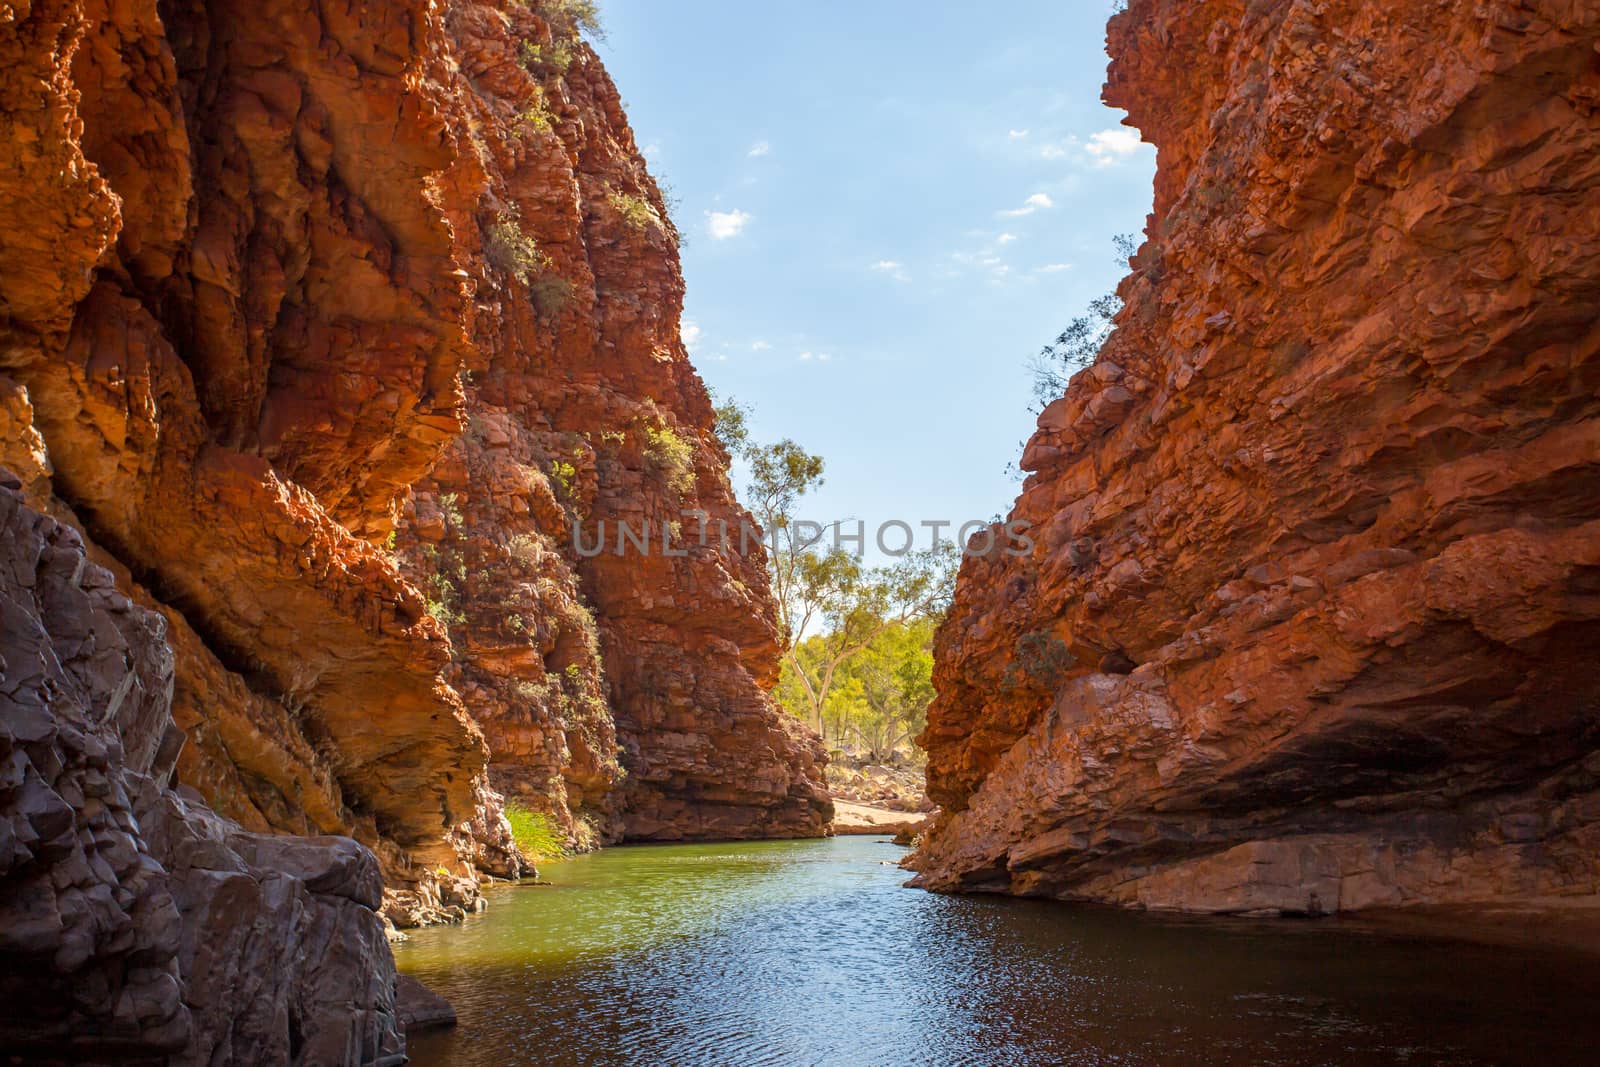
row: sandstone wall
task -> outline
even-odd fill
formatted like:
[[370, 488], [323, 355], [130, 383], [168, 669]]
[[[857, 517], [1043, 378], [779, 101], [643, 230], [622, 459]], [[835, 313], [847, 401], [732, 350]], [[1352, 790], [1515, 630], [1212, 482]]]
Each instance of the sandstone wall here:
[[1121, 294], [1128, 305], [1098, 361], [1043, 413], [1022, 465], [1032, 472], [1012, 515], [1037, 524], [1032, 558], [968, 562], [937, 650], [937, 698], [926, 731], [930, 792], [947, 812], [917, 857], [920, 884], [1200, 910], [1287, 911], [1590, 897], [1600, 888], [1600, 682], [1591, 666], [1600, 617], [1600, 10], [1564, 0], [1375, 5], [1305, 0], [1135, 0], [1111, 21], [1108, 98], [1160, 149], [1154, 216]]
[[[381, 871], [386, 916], [400, 925], [458, 916], [475, 907], [479, 877], [520, 871], [497, 789], [553, 817], [579, 847], [619, 840], [823, 834], [830, 818], [819, 743], [771, 703], [777, 645], [763, 559], [705, 547], [684, 556], [581, 558], [571, 547], [571, 522], [678, 521], [683, 508], [739, 523], [707, 397], [679, 337], [678, 237], [600, 63], [555, 2], [339, 3], [37, 0], [0, 6], [0, 452], [14, 513], [85, 558], [101, 610], [134, 621], [144, 644], [66, 697], [35, 693], [0, 809], [19, 845], [0, 875], [0, 909], [46, 907], [31, 887], [54, 884], [57, 909], [0, 936], [0, 973], [17, 990], [30, 966], [54, 968], [6, 1027], [18, 1040], [211, 1056], [211, 1041], [246, 1042], [312, 1062], [372, 1061], [395, 1051], [391, 962], [371, 936]], [[0, 678], [7, 699], [84, 650], [81, 618], [65, 632], [19, 593]], [[221, 1020], [235, 999], [260, 999], [262, 1016], [229, 1037]], [[78, 763], [118, 786], [116, 803], [74, 784]], [[106, 818], [121, 828], [108, 867], [92, 858]], [[136, 674], [144, 712], [109, 724]], [[36, 550], [7, 540], [24, 574]]]
[[[468, 298], [467, 429], [415, 491], [397, 542], [410, 577], [445, 606], [458, 653], [451, 677], [488, 734], [494, 785], [565, 826], [579, 845], [618, 840], [821, 835], [831, 819], [820, 743], [777, 709], [767, 694], [777, 675], [776, 623], [762, 555], [698, 543], [699, 512], [712, 529], [749, 520], [727, 483], [728, 458], [712, 435], [712, 408], [678, 333], [683, 297], [676, 227], [628, 127], [615, 87], [591, 50], [519, 3], [456, 3], [446, 17], [447, 41], [457, 64], [440, 85], [459, 153], [441, 181]], [[618, 522], [655, 533], [648, 552], [616, 553]], [[665, 524], [678, 528], [683, 555], [667, 556], [659, 539]], [[606, 551], [586, 558], [573, 547], [575, 524], [592, 547], [605, 538]]]

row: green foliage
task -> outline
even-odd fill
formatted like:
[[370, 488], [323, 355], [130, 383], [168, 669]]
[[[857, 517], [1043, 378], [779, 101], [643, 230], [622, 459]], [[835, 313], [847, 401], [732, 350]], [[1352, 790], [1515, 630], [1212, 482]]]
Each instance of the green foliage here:
[[484, 251], [491, 265], [526, 285], [537, 275], [550, 267], [550, 260], [540, 249], [535, 239], [523, 230], [519, 209], [513, 206], [503, 210], [485, 230]]
[[555, 116], [549, 107], [547, 98], [542, 90], [536, 90], [535, 94], [528, 104], [517, 116], [519, 125], [515, 135], [521, 137], [533, 133], [547, 133], [553, 131], [555, 124]]
[[[429, 571], [422, 581], [426, 609], [450, 631], [467, 621], [458, 606], [458, 588], [466, 581], [466, 567], [459, 555], [452, 549], [442, 550], [432, 545], [425, 545], [421, 553]], [[446, 517], [447, 534], [460, 526], [463, 517], [456, 506], [458, 498], [455, 494], [446, 494], [439, 500]]]
[[[885, 761], [907, 745], [926, 725], [926, 711], [934, 696], [932, 681], [932, 643], [936, 620], [920, 618], [893, 624], [875, 634], [858, 653], [840, 662], [822, 708], [821, 725], [825, 736], [834, 747], [858, 752], [877, 762]], [[786, 658], [775, 695], [786, 709], [802, 719], [814, 718], [807, 686], [800, 673], [818, 677], [838, 650], [842, 636], [836, 632], [809, 636], [797, 646], [794, 656]]]
[[[713, 393], [714, 413], [713, 433], [731, 456], [743, 458], [747, 456], [752, 444], [748, 424], [751, 411], [749, 407], [740, 404], [732, 398], [720, 402]], [[820, 479], [821, 463], [819, 458], [817, 472]]]
[[565, 74], [574, 58], [572, 46], [565, 38], [557, 37], [549, 46], [527, 41], [521, 43], [518, 54], [518, 62], [529, 74], [539, 78]]
[[681, 496], [689, 493], [694, 489], [696, 481], [694, 466], [695, 450], [692, 444], [666, 424], [644, 426], [644, 457], [662, 475], [667, 485]]
[[427, 579], [428, 588], [434, 595], [425, 598], [428, 613], [438, 620], [449, 630], [461, 626], [465, 621], [465, 616], [455, 605], [456, 590], [453, 583], [443, 577], [435, 575]]
[[[852, 741], [877, 751], [898, 743], [913, 723], [907, 711], [921, 697], [909, 697], [898, 703], [885, 697], [885, 674], [853, 676], [863, 662], [878, 662], [871, 653], [892, 634], [932, 622], [942, 617], [951, 598], [960, 551], [952, 542], [906, 556], [889, 566], [868, 569], [859, 557], [827, 543], [829, 536], [794, 520], [799, 501], [823, 482], [824, 461], [788, 439], [768, 446], [754, 441], [749, 433], [749, 410], [729, 400], [715, 405], [715, 433], [733, 455], [744, 462], [751, 474], [744, 500], [768, 536], [768, 568], [785, 639], [785, 703], [825, 732], [831, 722]], [[838, 702], [852, 700], [858, 711], [847, 714]]]
[[654, 207], [643, 196], [613, 191], [608, 198], [609, 203], [627, 225], [637, 230], [644, 230], [655, 224], [659, 224], [662, 220]]
[[1023, 635], [1017, 640], [1011, 660], [1002, 678], [1002, 687], [1008, 689], [1030, 684], [1048, 690], [1054, 690], [1064, 682], [1069, 671], [1078, 663], [1063, 640], [1049, 631], [1035, 631]]
[[577, 485], [577, 468], [573, 463], [562, 460], [555, 460], [550, 463], [549, 472], [550, 481], [559, 489], [561, 495], [570, 500], [574, 497]]
[[[1085, 314], [1074, 318], [1056, 339], [1028, 361], [1036, 412], [1061, 397], [1074, 374], [1093, 363], [1115, 328], [1115, 318], [1124, 305], [1116, 293], [1112, 292], [1093, 300]], [[1132, 235], [1121, 234], [1112, 239], [1119, 265], [1125, 267], [1137, 248]]]
[[536, 0], [534, 10], [548, 23], [555, 34], [576, 37], [581, 33], [586, 33], [595, 40], [605, 41], [606, 37], [597, 0]]
[[382, 545], [386, 551], [392, 554], [396, 550], [398, 530], [391, 530], [386, 537]]
[[545, 814], [534, 812], [519, 802], [509, 801], [504, 812], [512, 830], [513, 838], [518, 849], [523, 855], [536, 862], [541, 859], [557, 859], [568, 855], [567, 841], [552, 820]]

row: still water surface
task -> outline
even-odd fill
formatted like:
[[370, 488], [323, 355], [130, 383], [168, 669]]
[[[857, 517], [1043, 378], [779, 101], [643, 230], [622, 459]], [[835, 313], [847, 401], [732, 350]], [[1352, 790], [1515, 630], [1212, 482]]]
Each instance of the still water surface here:
[[495, 889], [488, 912], [461, 927], [424, 930], [396, 949], [398, 963], [452, 1000], [461, 1018], [457, 1030], [412, 1039], [413, 1064], [429, 1065], [888, 1065], [1231, 1064], [1600, 1064], [1600, 968], [1592, 958], [1363, 933], [1327, 924], [1185, 921], [1033, 901], [943, 897], [901, 888], [900, 849], [869, 838], [830, 841], [620, 848], [544, 868], [554, 886]]

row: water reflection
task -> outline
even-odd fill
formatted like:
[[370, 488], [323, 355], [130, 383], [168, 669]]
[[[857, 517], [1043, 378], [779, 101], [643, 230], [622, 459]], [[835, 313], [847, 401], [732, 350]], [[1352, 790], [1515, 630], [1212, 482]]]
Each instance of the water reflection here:
[[1187, 922], [1039, 902], [939, 897], [900, 888], [899, 850], [865, 838], [844, 841], [619, 849], [548, 868], [554, 887], [498, 889], [487, 914], [460, 928], [423, 931], [397, 950], [400, 965], [451, 998], [462, 1018], [458, 1030], [412, 1042], [418, 1064], [940, 1065], [1237, 1063], [1242, 1064], [1360, 1064], [1589, 1063], [1600, 1032], [1591, 1009], [1600, 994], [1600, 970], [1587, 958], [1362, 934], [1323, 925]]

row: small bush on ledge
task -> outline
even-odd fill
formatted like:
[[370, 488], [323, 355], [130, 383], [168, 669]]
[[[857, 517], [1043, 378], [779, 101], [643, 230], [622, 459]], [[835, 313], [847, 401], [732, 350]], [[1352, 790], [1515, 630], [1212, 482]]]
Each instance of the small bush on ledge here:
[[643, 230], [662, 221], [652, 205], [642, 196], [618, 192], [612, 192], [609, 197], [609, 203], [627, 225], [637, 230]]
[[551, 265], [548, 257], [540, 249], [536, 240], [523, 229], [519, 209], [513, 206], [500, 212], [495, 221], [485, 230], [484, 251], [491, 265], [526, 285], [537, 275]]
[[653, 426], [646, 425], [644, 430], [645, 443], [643, 451], [648, 462], [663, 475], [667, 485], [681, 496], [693, 490], [696, 484], [696, 475], [694, 469], [694, 446], [667, 425]]

